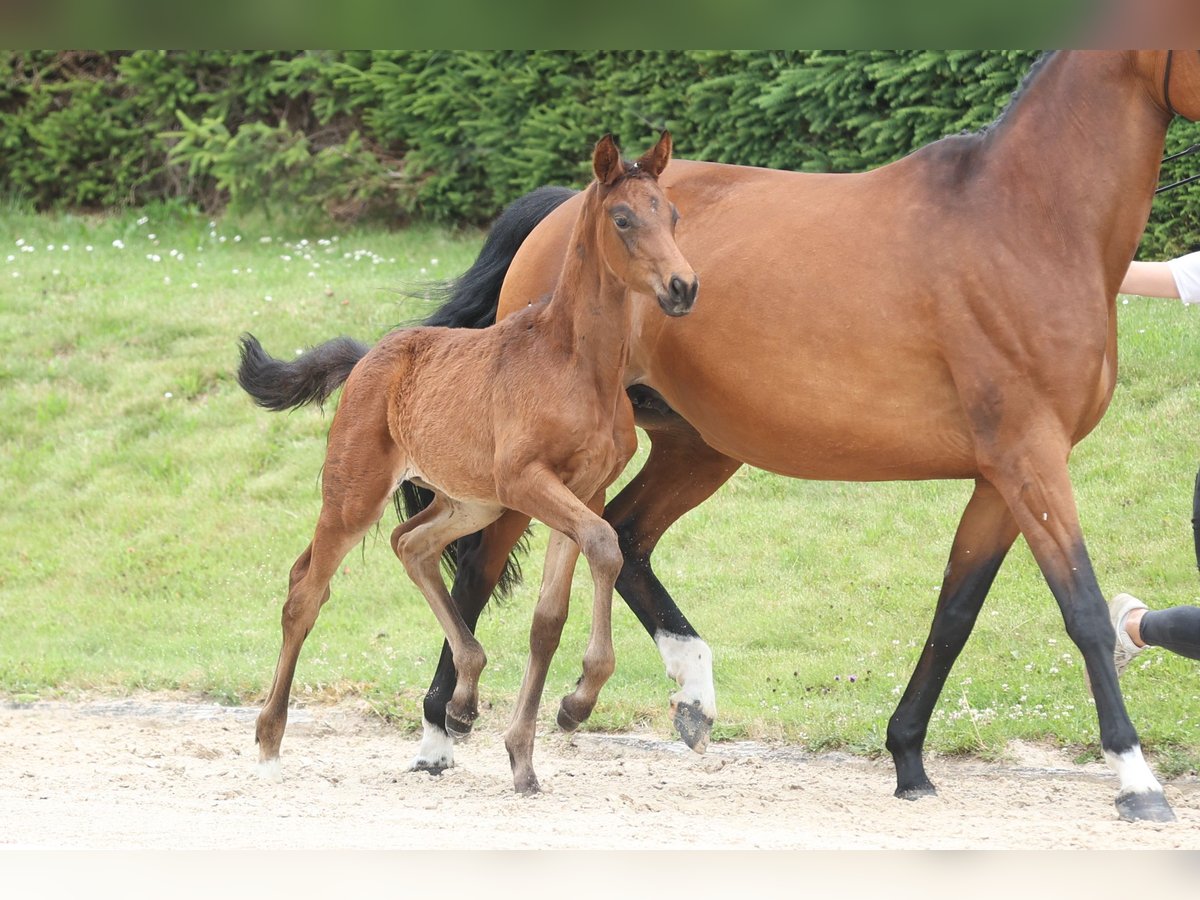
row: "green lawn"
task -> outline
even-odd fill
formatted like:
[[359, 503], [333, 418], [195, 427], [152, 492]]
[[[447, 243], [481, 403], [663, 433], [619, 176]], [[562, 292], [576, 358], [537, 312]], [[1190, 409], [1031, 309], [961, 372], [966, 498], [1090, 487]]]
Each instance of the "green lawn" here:
[[[397, 293], [400, 285], [456, 275], [472, 261], [481, 237], [434, 230], [305, 232], [217, 223], [166, 208], [106, 218], [0, 216], [0, 492], [0, 692], [16, 697], [179, 688], [238, 704], [260, 701], [274, 666], [287, 570], [311, 534], [318, 506], [318, 479], [330, 409], [271, 415], [254, 407], [233, 380], [238, 334], [250, 330], [278, 357], [341, 333], [368, 340], [430, 309]], [[780, 737], [806, 745], [881, 753], [885, 725], [924, 640], [954, 527], [971, 488], [967, 483], [842, 484], [793, 481], [746, 469], [666, 536], [656, 557], [657, 571], [714, 649], [720, 718], [717, 737]], [[1081, 514], [1101, 583], [1109, 593], [1130, 590], [1157, 606], [1200, 601], [1189, 523], [1200, 405], [1200, 310], [1135, 298], [1121, 308], [1121, 377], [1113, 409], [1072, 460]], [[996, 753], [1012, 738], [1047, 739], [1095, 752], [1095, 711], [1083, 685], [1080, 660], [1025, 545], [1017, 542], [934, 715], [929, 745], [942, 751]], [[360, 693], [405, 729], [419, 724], [420, 699], [441, 645], [437, 623], [386, 544], [391, 518], [348, 560], [301, 658], [295, 694], [304, 699]], [[1182, 771], [1200, 762], [1200, 674], [1195, 663], [1159, 651], [1141, 656], [1122, 681], [1131, 713], [1162, 772]], [[621, 729], [641, 722], [668, 736], [667, 682], [655, 647], [619, 601], [614, 617], [618, 667], [589, 727]], [[484, 727], [502, 727], [520, 679], [545, 536], [541, 530], [526, 565], [526, 584], [511, 601], [486, 613], [479, 627], [490, 661], [483, 680]], [[546, 720], [575, 680], [586, 636], [590, 590], [581, 566], [572, 617], [547, 688]]]

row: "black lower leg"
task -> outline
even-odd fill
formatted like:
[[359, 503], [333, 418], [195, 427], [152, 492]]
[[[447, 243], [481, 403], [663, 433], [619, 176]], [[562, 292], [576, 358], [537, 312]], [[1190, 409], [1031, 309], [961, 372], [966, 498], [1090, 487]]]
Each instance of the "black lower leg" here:
[[1144, 614], [1139, 624], [1141, 640], [1148, 645], [1158, 646], [1191, 659], [1200, 660], [1200, 608], [1193, 606], [1180, 606], [1166, 609], [1149, 611]]

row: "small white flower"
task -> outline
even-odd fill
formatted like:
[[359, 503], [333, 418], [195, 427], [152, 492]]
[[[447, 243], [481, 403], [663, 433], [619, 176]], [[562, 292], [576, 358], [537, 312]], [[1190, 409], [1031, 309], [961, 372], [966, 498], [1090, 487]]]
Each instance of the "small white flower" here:
[[112, 246], [117, 249], [123, 249], [125, 245], [121, 239], [117, 239], [112, 242]]
[[151, 233], [147, 235], [148, 239], [152, 241], [156, 239], [156, 234], [152, 233]]
[[137, 220], [136, 224], [140, 226], [147, 224], [149, 220], [147, 216], [143, 216]]
[[241, 235], [235, 235], [234, 239], [233, 239], [235, 243], [239, 242], [243, 239]]
[[439, 260], [437, 259], [439, 258], [433, 258], [430, 260], [430, 264], [434, 266], [438, 265]]
[[163, 281], [164, 284], [169, 285], [171, 282], [170, 276], [164, 276]]
[[173, 396], [172, 392], [169, 391], [164, 393], [164, 398], [167, 399], [171, 399]]
[[91, 244], [85, 246], [85, 251], [88, 252], [93, 252], [94, 248]]
[[272, 296], [270, 295], [265, 295], [264, 300], [268, 302], [272, 301]]
[[53, 252], [55, 249], [55, 245], [51, 244], [46, 247], [47, 251]]
[[20, 247], [24, 245], [26, 240], [22, 239], [17, 239], [15, 243], [16, 246]]
[[66, 244], [63, 244], [60, 249], [65, 252], [70, 250], [70, 245]]
[[194, 282], [192, 282], [190, 286], [193, 290], [194, 289], [198, 288], [198, 283]]

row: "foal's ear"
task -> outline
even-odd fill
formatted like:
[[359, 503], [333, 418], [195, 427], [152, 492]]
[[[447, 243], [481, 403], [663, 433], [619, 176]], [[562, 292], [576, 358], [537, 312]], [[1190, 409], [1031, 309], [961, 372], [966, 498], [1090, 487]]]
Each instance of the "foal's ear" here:
[[664, 130], [657, 144], [643, 155], [638, 161], [638, 167], [656, 178], [660, 175], [670, 161], [672, 150], [672, 139], [669, 131]]
[[611, 133], [603, 136], [596, 144], [593, 159], [593, 167], [596, 178], [603, 184], [610, 185], [624, 173], [624, 165], [621, 158], [621, 153]]

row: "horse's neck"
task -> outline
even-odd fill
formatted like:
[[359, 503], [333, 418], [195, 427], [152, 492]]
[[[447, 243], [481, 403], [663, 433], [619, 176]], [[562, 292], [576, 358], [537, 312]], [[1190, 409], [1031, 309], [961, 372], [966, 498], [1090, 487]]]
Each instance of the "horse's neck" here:
[[1105, 281], [1115, 292], [1148, 221], [1169, 119], [1136, 75], [1132, 63], [1119, 52], [1063, 51], [1049, 59], [987, 138], [989, 165], [999, 165], [1019, 191], [1035, 196], [1039, 215], [1047, 229], [1037, 237], [1057, 242], [1065, 258], [1104, 274]]
[[586, 222], [582, 216], [573, 233], [570, 245], [575, 250], [569, 254], [555, 291], [544, 312], [544, 326], [548, 333], [547, 337], [570, 354], [576, 368], [593, 373], [599, 390], [616, 390], [622, 383], [623, 371], [628, 358], [631, 312], [626, 288], [609, 273], [595, 249], [585, 238]]

